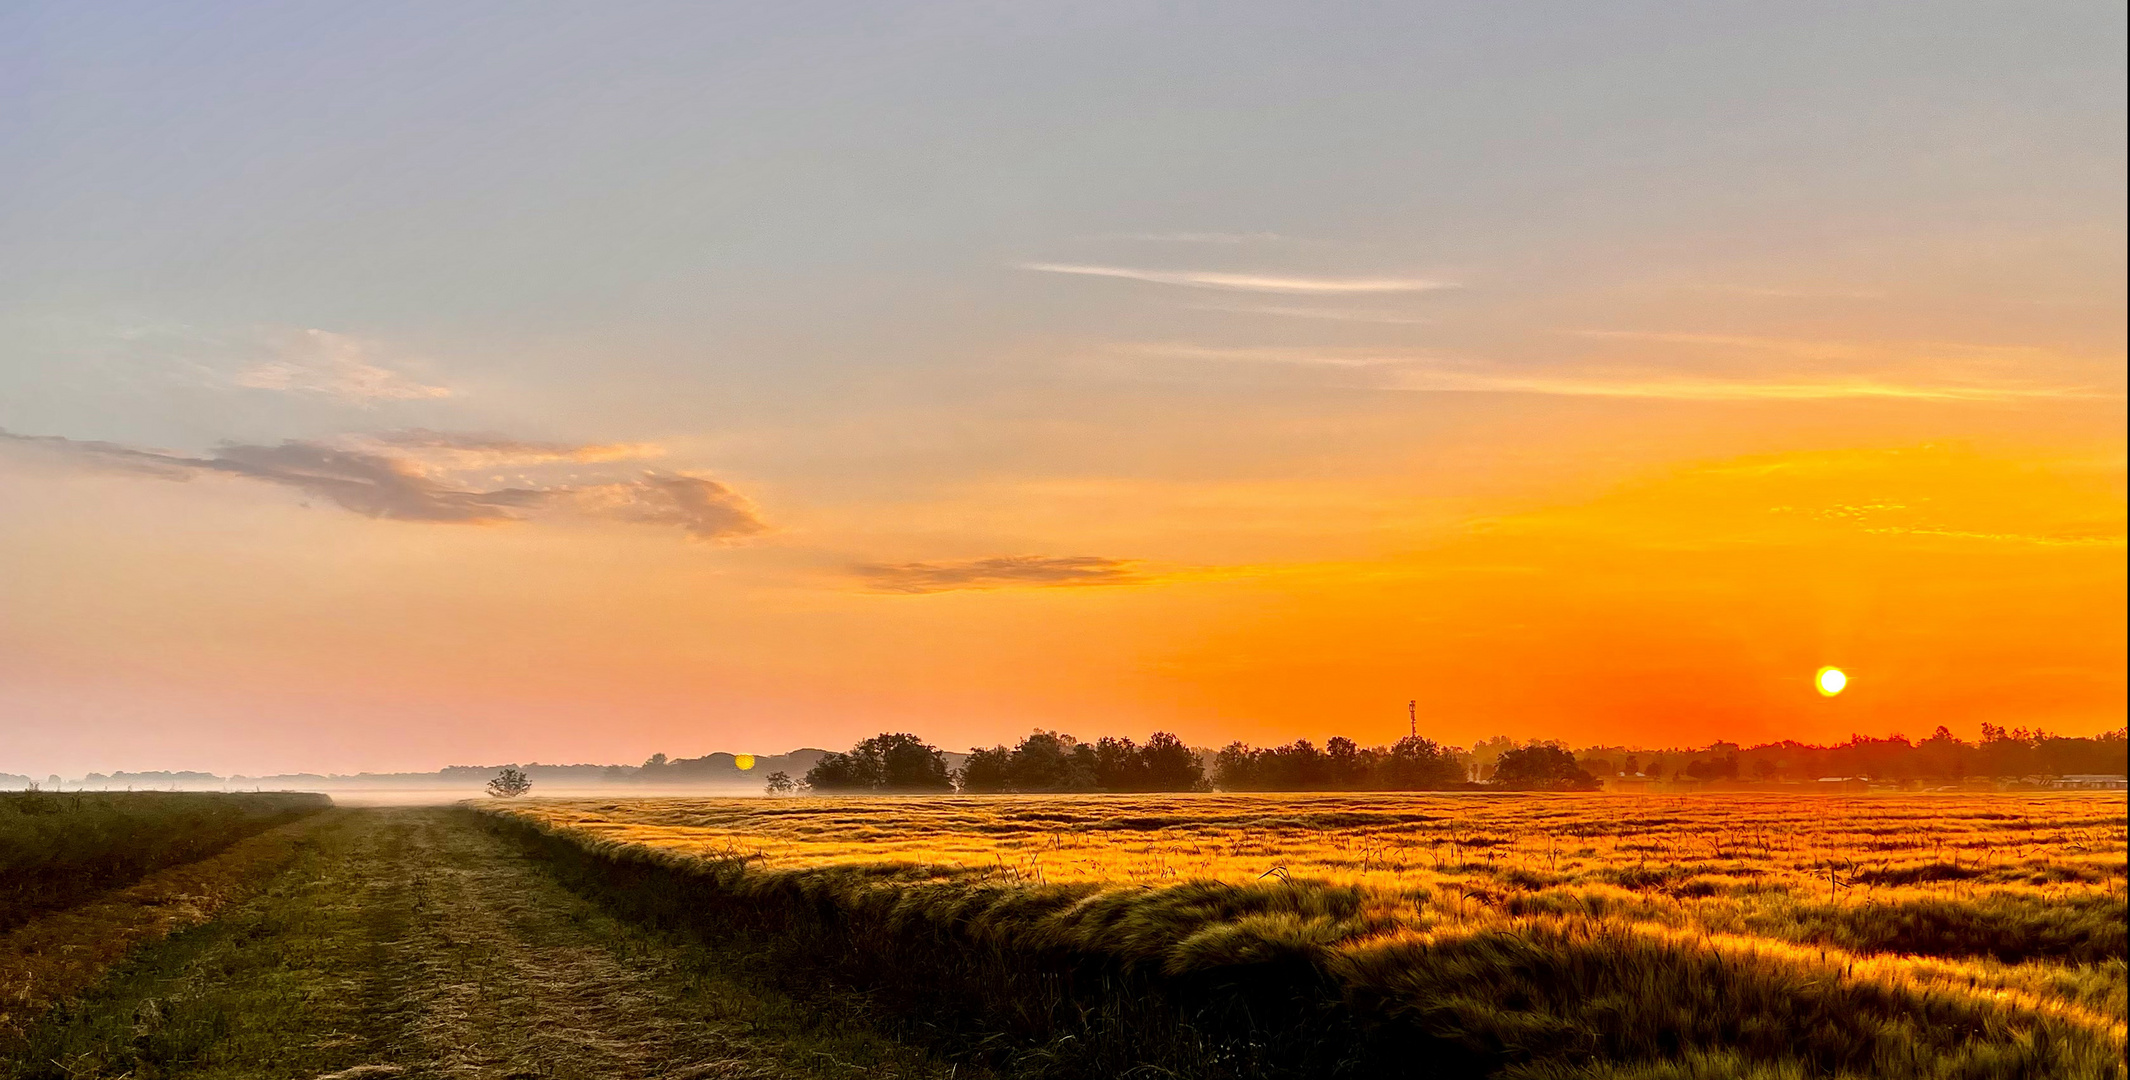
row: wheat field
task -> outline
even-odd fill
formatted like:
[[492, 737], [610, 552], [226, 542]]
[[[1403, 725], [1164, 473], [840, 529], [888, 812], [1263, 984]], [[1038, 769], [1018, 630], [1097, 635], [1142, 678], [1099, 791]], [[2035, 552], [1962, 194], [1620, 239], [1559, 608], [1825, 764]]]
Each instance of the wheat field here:
[[1899, 796], [1218, 794], [1147, 796], [566, 800], [520, 804], [496, 812], [609, 863], [658, 866], [760, 907], [825, 905], [866, 934], [865, 947], [892, 953], [912, 941], [1080, 964], [1109, 962], [1167, 979], [1261, 971], [1271, 957], [1297, 958], [1328, 983], [1369, 1040], [1396, 1026], [1408, 1038], [1468, 1053], [1471, 1075], [1954, 1075], [2119, 1075], [2125, 1035], [2126, 801], [2114, 795], [1953, 794]]

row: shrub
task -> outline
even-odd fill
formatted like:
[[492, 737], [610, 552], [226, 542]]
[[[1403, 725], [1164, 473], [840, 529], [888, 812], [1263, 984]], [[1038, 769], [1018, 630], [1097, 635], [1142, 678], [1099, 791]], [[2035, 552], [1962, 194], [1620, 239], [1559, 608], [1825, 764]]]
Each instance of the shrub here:
[[487, 783], [487, 792], [491, 797], [504, 798], [514, 798], [527, 794], [533, 785], [524, 772], [514, 767], [505, 767]]

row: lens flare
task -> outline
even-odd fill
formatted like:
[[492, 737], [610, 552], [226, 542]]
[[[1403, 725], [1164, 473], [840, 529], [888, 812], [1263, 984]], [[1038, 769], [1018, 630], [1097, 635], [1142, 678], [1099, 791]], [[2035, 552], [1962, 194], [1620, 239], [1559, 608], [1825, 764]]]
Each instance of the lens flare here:
[[1832, 666], [1820, 668], [1816, 675], [1815, 683], [1819, 693], [1823, 696], [1831, 697], [1840, 694], [1846, 687], [1849, 677], [1840, 669]]

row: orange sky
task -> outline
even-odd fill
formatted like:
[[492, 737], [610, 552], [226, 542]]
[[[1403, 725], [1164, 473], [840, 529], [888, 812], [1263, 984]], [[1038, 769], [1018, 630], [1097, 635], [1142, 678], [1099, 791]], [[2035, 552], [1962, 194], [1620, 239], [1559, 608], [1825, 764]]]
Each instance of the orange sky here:
[[[1087, 737], [1171, 730], [1198, 744], [1399, 736], [1417, 699], [1425, 732], [1459, 745], [1497, 734], [1648, 746], [2031, 726], [2088, 734], [2125, 721], [2125, 158], [2121, 5], [1711, 11], [1692, 18], [1505, 4], [1316, 11], [1249, 2], [1212, 9], [1079, 6], [1021, 19], [923, 4], [642, 20], [630, 7], [554, 20], [506, 6], [467, 23], [387, 4], [325, 34], [290, 15], [254, 12], [230, 35], [220, 13], [30, 11], [37, 63], [6, 87], [22, 119], [0, 151], [0, 566], [0, 772], [372, 770], [833, 747], [896, 728], [956, 749], [1056, 727]], [[1831, 663], [1853, 678], [1839, 698], [1813, 692], [1812, 673]]]

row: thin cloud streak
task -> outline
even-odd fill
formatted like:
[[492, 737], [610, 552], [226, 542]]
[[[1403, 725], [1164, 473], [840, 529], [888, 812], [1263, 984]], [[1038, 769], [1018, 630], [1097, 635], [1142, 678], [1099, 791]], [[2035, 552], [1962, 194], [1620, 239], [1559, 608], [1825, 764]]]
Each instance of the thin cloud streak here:
[[1392, 389], [1425, 392], [1481, 392], [1704, 401], [1815, 400], [1874, 398], [1956, 402], [1979, 402], [2029, 399], [2104, 398], [2123, 396], [2081, 387], [2043, 387], [1928, 385], [1876, 380], [1869, 377], [1782, 381], [1729, 380], [1700, 378], [1655, 378], [1633, 375], [1551, 375], [1525, 376], [1427, 371], [1410, 373], [1398, 380]]
[[412, 428], [366, 437], [358, 441], [388, 453], [403, 453], [416, 456], [432, 466], [457, 469], [487, 468], [555, 463], [605, 463], [663, 457], [664, 448], [652, 443], [579, 444], [522, 440], [496, 434], [466, 434]]
[[963, 590], [981, 590], [1008, 587], [1076, 587], [1129, 584], [1142, 580], [1134, 571], [1134, 561], [1094, 556], [1054, 556], [1024, 555], [994, 557], [948, 562], [917, 562], [893, 564], [861, 564], [850, 568], [873, 591], [908, 594], [924, 594]]
[[562, 512], [584, 517], [677, 527], [696, 540], [728, 540], [764, 532], [767, 527], [747, 500], [716, 480], [679, 473], [646, 472], [635, 478], [599, 484], [481, 489], [455, 483], [409, 457], [298, 440], [272, 445], [226, 445], [201, 458], [57, 436], [26, 436], [0, 430], [0, 442], [47, 451], [77, 464], [183, 482], [202, 475], [226, 475], [291, 488], [370, 518], [448, 524], [485, 524], [529, 520], [536, 512]]
[[2051, 355], [2048, 350], [2030, 346], [2002, 346], [1939, 342], [1872, 343], [1704, 333], [1696, 332], [1585, 329], [1574, 331], [1575, 336], [1781, 353], [1807, 359], [1854, 359], [1895, 355], [1910, 357], [1953, 355], [1966, 360], [1985, 359], [2016, 361]]
[[233, 385], [245, 388], [316, 394], [355, 404], [450, 397], [454, 393], [449, 388], [421, 383], [375, 362], [376, 347], [362, 340], [318, 329], [307, 329], [279, 341], [276, 358], [246, 368], [231, 378]]
[[2123, 392], [2085, 384], [2009, 379], [1925, 380], [1894, 373], [1845, 373], [1727, 378], [1637, 369], [1567, 368], [1515, 371], [1482, 362], [1432, 356], [1335, 349], [1225, 348], [1169, 344], [1127, 346], [1138, 357], [1368, 370], [1372, 388], [1416, 392], [1514, 393], [1565, 396], [1711, 401], [1867, 399], [1872, 398], [1956, 402], [2009, 401], [2027, 399], [2121, 399]]
[[1045, 263], [1021, 263], [1019, 269], [1051, 273], [1107, 277], [1152, 283], [1199, 288], [1257, 292], [1330, 295], [1421, 292], [1459, 287], [1457, 283], [1430, 279], [1400, 278], [1330, 278], [1244, 274], [1210, 271], [1167, 271], [1092, 265]]

